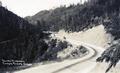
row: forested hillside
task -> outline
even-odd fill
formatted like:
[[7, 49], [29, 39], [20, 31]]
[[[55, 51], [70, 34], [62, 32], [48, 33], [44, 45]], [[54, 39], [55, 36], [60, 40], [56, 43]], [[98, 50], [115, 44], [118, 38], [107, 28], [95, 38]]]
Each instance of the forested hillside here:
[[[115, 17], [119, 15], [119, 0], [105, 0], [107, 1], [99, 0], [90, 0], [90, 1], [83, 4], [71, 5], [69, 7], [63, 6], [60, 7], [52, 10], [48, 10], [42, 11], [38, 13], [33, 16], [29, 17], [31, 16], [26, 17], [25, 19], [32, 23], [40, 26], [44, 30], [59, 31], [61, 29], [63, 29], [67, 31], [80, 31], [84, 29], [91, 28], [89, 27], [95, 26], [101, 24], [103, 24], [109, 21], [110, 21], [114, 22], [114, 18], [112, 17]], [[106, 24], [104, 25], [108, 28], [106, 25]]]
[[[114, 42], [115, 41], [119, 39], [120, 39], [120, 0], [89, 0], [89, 1], [83, 4], [71, 5], [69, 7], [63, 6], [60, 7], [52, 10], [48, 10], [42, 11], [33, 16], [29, 16], [24, 19], [28, 20], [31, 24], [32, 23], [39, 26], [45, 31], [59, 31], [60, 29], [64, 29], [64, 30], [69, 32], [70, 30], [71, 32], [78, 31], [76, 32], [85, 30], [84, 31], [90, 28], [101, 24], [104, 25], [106, 32], [111, 34], [114, 38]], [[102, 55], [101, 57], [96, 60], [99, 61], [103, 61], [105, 58], [108, 63], [110, 60], [110, 65], [108, 69], [107, 68], [107, 72], [111, 67], [116, 65], [116, 64], [120, 59], [119, 54], [120, 56], [119, 45], [120, 41], [118, 41], [116, 42], [118, 43], [113, 46], [111, 42], [111, 47], [106, 50]]]
[[[21, 64], [24, 65], [24, 64], [40, 62], [45, 61], [55, 60], [58, 59], [57, 55], [58, 53], [59, 52], [65, 49], [69, 46], [68, 42], [64, 41], [61, 41], [57, 39], [53, 39], [49, 37], [50, 33], [45, 33], [40, 29], [42, 28], [37, 26], [39, 25], [35, 25], [31, 24], [27, 21], [20, 17], [3, 7], [0, 7], [0, 69], [1, 71], [4, 67], [6, 71], [8, 69], [5, 67], [21, 66]], [[86, 48], [82, 48], [81, 50], [80, 48], [80, 54], [83, 54], [87, 52]], [[17, 61], [21, 63], [13, 63]], [[58, 58], [60, 59], [60, 57]]]
[[13, 60], [17, 60], [24, 61], [26, 63], [31, 63], [37, 60], [38, 56], [40, 56], [46, 51], [47, 47], [47, 45], [44, 40], [46, 34], [42, 33], [42, 31], [36, 26], [32, 25], [26, 21], [22, 18], [16, 15], [10, 11], [9, 11], [5, 8], [4, 7], [0, 7], [0, 67], [4, 67], [2, 66], [6, 64], [3, 63], [3, 61], [10, 60], [10, 61]]

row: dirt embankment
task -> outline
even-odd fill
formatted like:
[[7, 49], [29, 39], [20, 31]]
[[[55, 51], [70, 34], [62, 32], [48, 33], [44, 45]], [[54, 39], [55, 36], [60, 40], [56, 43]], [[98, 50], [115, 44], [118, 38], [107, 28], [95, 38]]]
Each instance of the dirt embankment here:
[[67, 38], [79, 41], [87, 43], [94, 45], [99, 46], [106, 48], [108, 45], [108, 43], [112, 41], [113, 37], [109, 34], [107, 34], [105, 30], [103, 25], [99, 25], [99, 26], [94, 27], [85, 31], [78, 32], [68, 33], [62, 30], [60, 31], [56, 34], [55, 35], [55, 36], [60, 38], [63, 39]]

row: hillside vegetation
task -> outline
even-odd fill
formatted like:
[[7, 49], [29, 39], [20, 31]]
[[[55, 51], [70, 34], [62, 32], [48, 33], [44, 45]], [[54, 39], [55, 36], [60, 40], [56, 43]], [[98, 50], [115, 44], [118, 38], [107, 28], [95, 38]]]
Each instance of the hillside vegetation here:
[[118, 42], [114, 46], [112, 41], [111, 43], [111, 47], [110, 47], [102, 54], [100, 58], [97, 59], [97, 61], [103, 61], [104, 59], [108, 62], [110, 62], [110, 65], [106, 71], [107, 73], [111, 67], [116, 65], [119, 61], [120, 60], [119, 53], [120, 53], [119, 48], [119, 41], [116, 41], [120, 39], [120, 34], [119, 36], [120, 30], [120, 0], [89, 0], [89, 1], [83, 4], [71, 5], [69, 7], [63, 6], [60, 7], [52, 10], [48, 10], [42, 11], [33, 16], [26, 17], [25, 19], [29, 21], [29, 22], [39, 26], [45, 31], [58, 31], [62, 29], [63, 29], [68, 32], [80, 31], [84, 31], [90, 28], [95, 26], [100, 25], [102, 24], [105, 28], [105, 30], [106, 32], [111, 34], [114, 38], [113, 40]]
[[97, 25], [103, 24], [105, 27], [107, 32], [109, 32], [113, 35], [117, 37], [115, 39], [119, 38], [119, 35], [117, 35], [119, 32], [119, 28], [118, 30], [119, 24], [119, 10], [120, 4], [119, 6], [120, 1], [118, 0], [109, 0], [103, 1], [105, 0], [88, 0], [90, 1], [83, 4], [71, 5], [69, 7], [63, 6], [60, 7], [52, 10], [45, 10], [38, 13], [33, 16], [29, 16], [24, 19], [28, 20], [31, 24], [32, 23], [36, 25], [38, 25], [42, 28], [41, 29], [45, 31], [45, 30], [58, 31], [61, 29], [64, 29], [66, 31], [78, 31], [87, 30], [89, 28], [93, 27]]
[[47, 36], [46, 34], [42, 33], [42, 31], [36, 26], [32, 25], [26, 21], [22, 18], [16, 15], [10, 11], [9, 11], [5, 8], [4, 7], [0, 7], [0, 67], [3, 68], [5, 64], [2, 62], [5, 60], [16, 60], [25, 61], [25, 63], [31, 63], [36, 61], [39, 55], [40, 57], [46, 50], [48, 45], [46, 44], [44, 40], [45, 36]]
[[[3, 7], [0, 7], [0, 70], [2, 71], [4, 68], [6, 72], [7, 70], [7, 68], [10, 67], [14, 67], [19, 66], [30, 63], [36, 63], [45, 61], [58, 60], [56, 59], [63, 60], [67, 58], [65, 57], [69, 57], [68, 56], [73, 54], [74, 56], [71, 57], [77, 56], [76, 57], [82, 56], [82, 54], [87, 54], [87, 49], [82, 47], [78, 47], [75, 51], [73, 48], [75, 47], [71, 47], [72, 48], [71, 50], [67, 47], [69, 46], [70, 47], [70, 44], [68, 42], [55, 39], [53, 39], [49, 37], [50, 33], [43, 33], [43, 32], [40, 27], [37, 26], [39, 25], [35, 25], [31, 24], [27, 21], [20, 17]], [[63, 56], [59, 56], [58, 58], [58, 53], [61, 52], [67, 48], [71, 51], [72, 51], [63, 58]], [[16, 61], [21, 62], [19, 63], [15, 63]], [[65, 55], [66, 54], [61, 54], [63, 55]], [[76, 51], [77, 49], [78, 51], [78, 52]], [[79, 55], [78, 53], [79, 51]]]

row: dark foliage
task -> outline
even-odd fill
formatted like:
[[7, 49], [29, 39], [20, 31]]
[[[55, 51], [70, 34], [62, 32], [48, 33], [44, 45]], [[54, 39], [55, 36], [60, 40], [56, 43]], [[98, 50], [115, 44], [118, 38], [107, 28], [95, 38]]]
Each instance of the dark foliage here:
[[[85, 30], [94, 26], [96, 26], [100, 24], [103, 24], [107, 32], [108, 33], [112, 34], [113, 37], [114, 35], [114, 40], [116, 40], [120, 39], [120, 7], [120, 0], [89, 0], [89, 1], [81, 5], [81, 4], [74, 5], [70, 5], [69, 7], [64, 6], [57, 8], [53, 10], [45, 11], [40, 12], [35, 15], [31, 17], [26, 17], [26, 21], [27, 20], [32, 23], [37, 25], [42, 26], [43, 30], [46, 30], [57, 31], [61, 29], [63, 29], [67, 31], [78, 31]], [[113, 45], [116, 49], [111, 48], [112, 46], [110, 48], [112, 49], [107, 49], [103, 54], [103, 55], [96, 60], [101, 61], [105, 59], [106, 61], [110, 61], [111, 62], [109, 68], [105, 71], [109, 71], [109, 70], [113, 65], [114, 67], [119, 60], [119, 50], [120, 47], [118, 45], [120, 44], [118, 44], [115, 46]], [[118, 57], [116, 57], [117, 55]]]
[[78, 58], [83, 55], [87, 53], [88, 51], [84, 46], [80, 46], [76, 48], [78, 48], [79, 49], [75, 49], [75, 50], [71, 52], [72, 57], [74, 58]]
[[106, 50], [105, 50], [101, 56], [102, 57], [97, 58], [97, 60], [95, 61], [100, 62], [106, 61], [104, 62], [109, 62], [109, 66], [107, 70], [105, 71], [108, 72], [109, 71], [111, 67], [115, 67], [118, 62], [119, 62], [120, 58], [120, 48], [119, 50], [120, 46], [119, 42], [120, 44], [120, 42], [120, 41], [118, 42], [115, 44], [114, 44], [111, 46]]
[[45, 61], [55, 60], [59, 58], [57, 58], [57, 53], [63, 50], [68, 47], [69, 43], [68, 45], [68, 42], [64, 41], [61, 41], [56, 39], [52, 39], [48, 42], [48, 46], [49, 45], [47, 50], [43, 55], [40, 60]]
[[0, 7], [0, 67], [3, 67], [4, 64], [3, 64], [2, 60], [21, 60], [27, 62], [25, 63], [30, 63], [35, 62], [38, 58], [44, 54], [48, 47], [49, 46], [45, 43], [44, 39], [47, 38], [47, 34], [42, 33], [41, 29], [34, 25], [32, 25], [26, 21], [22, 18], [9, 11], [3, 7]]
[[[101, 20], [100, 16], [103, 14], [100, 14], [104, 12], [102, 11], [104, 11], [102, 6], [98, 6], [100, 7], [99, 10], [97, 5], [96, 8], [92, 6], [90, 7], [87, 5], [83, 5], [77, 4], [79, 5], [71, 5], [68, 7], [64, 6], [57, 8], [54, 10], [44, 11], [40, 12], [34, 16], [30, 17], [26, 17], [25, 19], [29, 21], [29, 22], [40, 26], [42, 30], [47, 31], [45, 30], [55, 31], [59, 31], [60, 29], [64, 29], [66, 31], [80, 31], [86, 28], [90, 28], [90, 27], [98, 25], [99, 24], [94, 24], [98, 22], [98, 21], [102, 21]], [[95, 25], [91, 25], [91, 23], [93, 24]], [[93, 19], [96, 18], [98, 19]]]

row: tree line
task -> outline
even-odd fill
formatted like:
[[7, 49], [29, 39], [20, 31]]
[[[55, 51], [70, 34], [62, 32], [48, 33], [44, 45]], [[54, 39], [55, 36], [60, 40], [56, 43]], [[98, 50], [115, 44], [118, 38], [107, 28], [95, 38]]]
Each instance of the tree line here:
[[[110, 33], [114, 38], [114, 41], [116, 41], [120, 39], [120, 6], [120, 0], [88, 0], [88, 2], [86, 2], [83, 4], [71, 5], [67, 7], [66, 6], [62, 6], [55, 9], [48, 10], [42, 11], [33, 16], [26, 17], [25, 19], [29, 21], [29, 22], [40, 26], [42, 30], [49, 31], [58, 31], [62, 29], [63, 29], [68, 32], [73, 32], [84, 31], [88, 29], [101, 24], [104, 25], [106, 32], [106, 33]], [[106, 50], [107, 52], [99, 58], [98, 59], [97, 61], [101, 61], [101, 57], [103, 62], [104, 59], [107, 59], [107, 61], [110, 61], [110, 65], [106, 71], [107, 73], [111, 67], [116, 65], [120, 59], [119, 55], [120, 51], [119, 50], [120, 46], [119, 45], [119, 41], [116, 46], [114, 46], [115, 49], [112, 52], [113, 48], [109, 50], [109, 48]], [[110, 48], [113, 47], [112, 44]], [[113, 43], [112, 41], [111, 44]]]

